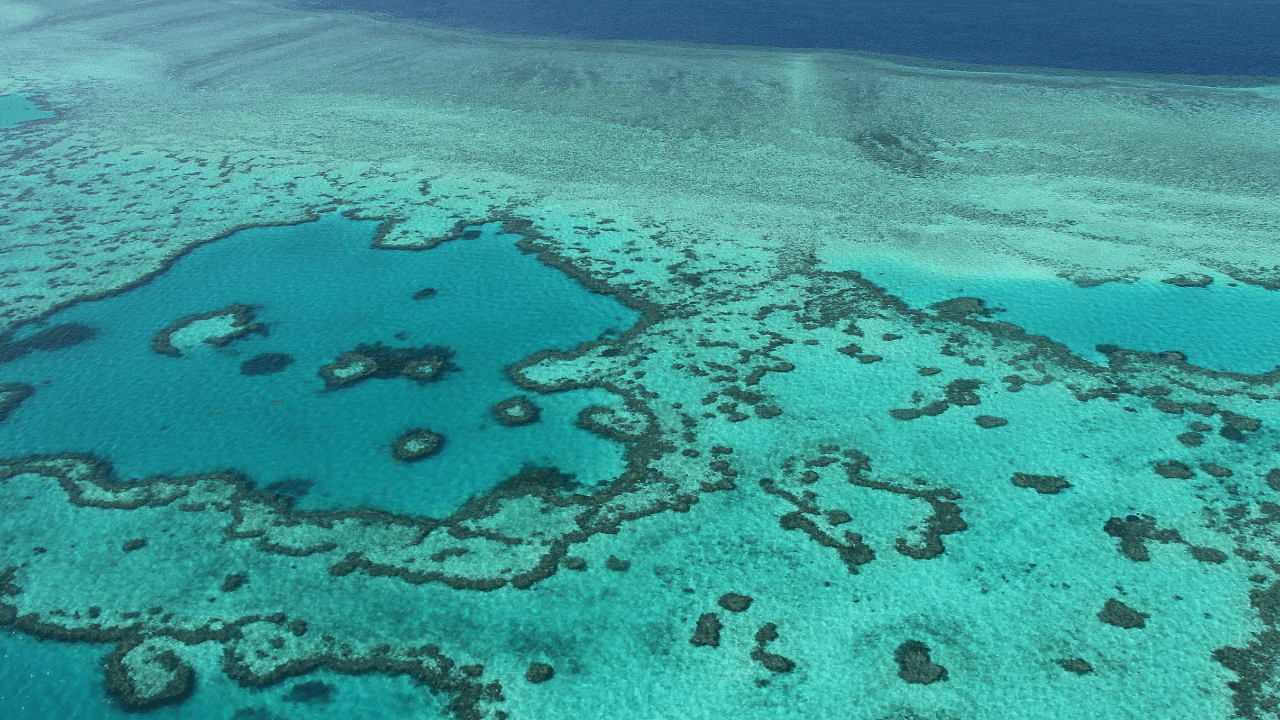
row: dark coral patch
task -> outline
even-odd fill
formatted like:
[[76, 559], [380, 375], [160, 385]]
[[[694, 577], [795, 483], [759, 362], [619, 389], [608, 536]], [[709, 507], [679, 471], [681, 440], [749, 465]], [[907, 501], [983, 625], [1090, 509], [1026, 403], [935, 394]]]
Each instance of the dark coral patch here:
[[436, 381], [442, 379], [444, 373], [459, 370], [451, 361], [455, 353], [447, 347], [435, 345], [403, 348], [390, 347], [380, 342], [361, 344], [354, 349], [337, 357], [334, 362], [321, 368], [319, 373], [330, 390], [347, 387], [368, 379], [390, 379], [402, 376], [421, 383]]
[[795, 668], [795, 662], [779, 654], [767, 652], [765, 646], [779, 637], [775, 623], [766, 623], [756, 632], [754, 637], [757, 645], [751, 652], [750, 657], [759, 662], [767, 669], [776, 673], [789, 673]]
[[795, 662], [781, 655], [765, 651], [762, 647], [757, 647], [752, 650], [751, 655], [752, 659], [759, 661], [767, 669], [776, 673], [789, 673], [795, 668]]
[[1151, 616], [1147, 613], [1138, 611], [1113, 598], [1107, 600], [1102, 611], [1098, 612], [1098, 618], [1104, 623], [1124, 629], [1140, 629], [1145, 627], [1145, 620]]
[[34, 393], [34, 387], [25, 383], [9, 383], [0, 385], [0, 422], [4, 421], [14, 409]]
[[935, 401], [923, 407], [920, 411], [922, 415], [933, 417], [942, 414], [948, 407], [948, 403], [941, 401]]
[[294, 362], [294, 358], [290, 355], [285, 353], [264, 353], [255, 356], [243, 362], [240, 367], [240, 374], [248, 376], [267, 375], [281, 372]]
[[847, 512], [843, 510], [831, 510], [827, 512], [827, 520], [832, 526], [844, 524], [850, 522], [852, 519], [851, 515]]
[[703, 646], [718, 647], [720, 642], [720, 633], [723, 627], [717, 616], [713, 613], [703, 613], [698, 617], [694, 633], [690, 640], [691, 644], [695, 646]]
[[5, 337], [0, 337], [0, 363], [9, 362], [20, 358], [34, 351], [55, 351], [75, 346], [94, 338], [97, 333], [96, 329], [84, 323], [65, 323], [39, 331], [21, 340], [13, 341]]
[[756, 642], [762, 645], [775, 641], [779, 636], [776, 624], [771, 622], [765, 624], [757, 630], [754, 637]]
[[1219, 429], [1219, 435], [1231, 441], [1241, 443], [1245, 442], [1246, 437], [1240, 429], [1229, 425], [1225, 425]]
[[[844, 543], [821, 530], [816, 523], [803, 512], [798, 511], [785, 514], [780, 519], [780, 526], [785, 530], [800, 530], [820, 545], [833, 549], [845, 564], [851, 574], [857, 574], [859, 566], [871, 562], [875, 557], [874, 550], [864, 543], [860, 533], [844, 532]], [[762, 481], [762, 488], [766, 484]], [[766, 492], [771, 488], [766, 487]]]
[[617, 572], [624, 572], [630, 569], [631, 561], [617, 558], [616, 556], [610, 555], [606, 560], [605, 565], [607, 569]]
[[1093, 666], [1082, 658], [1073, 658], [1071, 659], [1057, 659], [1054, 662], [1067, 671], [1079, 675], [1084, 675], [1093, 672]]
[[239, 589], [248, 583], [248, 576], [244, 573], [234, 573], [227, 575], [221, 588], [221, 592], [228, 593], [233, 592]]
[[1228, 558], [1227, 554], [1220, 550], [1213, 548], [1189, 545], [1187, 549], [1193, 558], [1198, 561], [1213, 564], [1220, 564], [1225, 562]]
[[915, 684], [931, 684], [937, 681], [945, 681], [947, 673], [945, 668], [931, 661], [929, 646], [917, 640], [907, 640], [897, 647], [894, 653], [894, 659], [899, 667], [898, 676], [908, 683]]
[[1245, 432], [1253, 432], [1260, 429], [1262, 422], [1258, 419], [1224, 410], [1219, 412], [1221, 418], [1226, 426]]
[[547, 663], [537, 662], [531, 663], [525, 674], [525, 678], [529, 683], [538, 684], [551, 680], [554, 676], [555, 672], [553, 667]]
[[411, 429], [398, 439], [393, 446], [393, 456], [397, 461], [406, 462], [415, 462], [432, 457], [442, 451], [446, 442], [444, 436], [429, 430], [421, 429]]
[[975, 418], [976, 424], [985, 429], [989, 429], [1001, 427], [1008, 424], [1008, 420], [1002, 417], [987, 415], [980, 415]]
[[511, 427], [527, 425], [538, 421], [540, 417], [540, 409], [525, 396], [516, 396], [502, 401], [494, 405], [492, 412], [496, 421], [502, 425]]
[[1199, 273], [1185, 273], [1161, 280], [1162, 283], [1173, 285], [1179, 287], [1188, 287], [1203, 288], [1209, 286], [1213, 281], [1212, 276]]
[[1212, 477], [1219, 478], [1225, 478], [1234, 476], [1234, 472], [1228, 468], [1218, 465], [1210, 463], [1205, 463], [1200, 466], [1202, 470]]
[[1194, 471], [1185, 464], [1180, 462], [1171, 460], [1155, 465], [1153, 469], [1157, 474], [1169, 479], [1188, 479], [1194, 476]]
[[751, 605], [753, 601], [753, 597], [731, 592], [723, 595], [719, 598], [718, 603], [722, 608], [731, 612], [742, 612], [747, 610]]
[[489, 493], [489, 498], [512, 498], [530, 495], [545, 498], [561, 493], [569, 493], [579, 488], [580, 484], [575, 481], [573, 474], [566, 473], [554, 467], [538, 467], [529, 465], [524, 467], [520, 472], [506, 479]]
[[336, 691], [335, 686], [321, 681], [307, 681], [293, 686], [290, 691], [283, 699], [288, 702], [312, 705], [328, 704]]
[[1183, 539], [1176, 530], [1158, 528], [1154, 519], [1146, 516], [1129, 515], [1124, 519], [1113, 517], [1106, 522], [1103, 529], [1107, 534], [1120, 540], [1120, 552], [1127, 558], [1136, 562], [1150, 561], [1150, 555], [1146, 545], [1147, 540], [1163, 543], [1182, 543]]
[[959, 406], [968, 406], [980, 404], [980, 398], [975, 391], [982, 385], [981, 381], [974, 379], [957, 379], [949, 382], [945, 389], [945, 396], [948, 403]]
[[993, 311], [987, 307], [982, 299], [973, 297], [959, 297], [933, 304], [928, 307], [935, 311], [942, 318], [952, 320], [959, 320], [964, 319], [971, 315], [975, 315], [985, 318], [990, 317]]
[[301, 478], [287, 478], [269, 484], [263, 490], [268, 493], [281, 496], [292, 502], [307, 496], [314, 485], [314, 481]]
[[1065, 480], [1064, 476], [1037, 475], [1018, 472], [1014, 474], [1011, 479], [1012, 484], [1021, 488], [1034, 488], [1039, 494], [1056, 494], [1065, 489], [1072, 487], [1071, 483]]

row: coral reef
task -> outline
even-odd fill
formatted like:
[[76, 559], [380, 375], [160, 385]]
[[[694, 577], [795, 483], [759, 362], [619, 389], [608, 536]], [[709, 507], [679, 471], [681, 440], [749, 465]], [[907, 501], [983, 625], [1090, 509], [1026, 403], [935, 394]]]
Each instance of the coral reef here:
[[492, 412], [494, 419], [500, 424], [511, 427], [527, 425], [538, 421], [541, 412], [539, 408], [534, 405], [526, 396], [517, 396], [501, 401], [493, 406]]
[[402, 462], [415, 462], [435, 456], [443, 450], [446, 442], [444, 436], [429, 430], [421, 429], [412, 429], [407, 431], [394, 442], [392, 454], [396, 460]]
[[152, 342], [152, 349], [156, 353], [172, 357], [181, 357], [184, 351], [189, 351], [202, 344], [223, 347], [252, 333], [267, 334], [266, 325], [255, 322], [254, 309], [248, 305], [237, 303], [225, 307], [201, 313], [184, 316], [159, 331]]

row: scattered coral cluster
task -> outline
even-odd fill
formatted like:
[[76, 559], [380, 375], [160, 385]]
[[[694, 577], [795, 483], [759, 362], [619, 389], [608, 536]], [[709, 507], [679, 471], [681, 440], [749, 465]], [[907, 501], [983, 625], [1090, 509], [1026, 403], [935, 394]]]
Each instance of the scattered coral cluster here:
[[[669, 612], [671, 643], [704, 653], [680, 662], [759, 668], [755, 687], [773, 687], [829, 657], [831, 637], [856, 630], [893, 640], [871, 663], [909, 687], [995, 683], [985, 658], [1001, 642], [1014, 642], [1025, 661], [1050, 666], [1066, 680], [1109, 673], [1125, 681], [1152, 680], [1163, 656], [1125, 670], [1111, 657], [1120, 632], [1162, 637], [1195, 623], [1203, 643], [1182, 649], [1178, 660], [1244, 714], [1269, 706], [1275, 650], [1280, 644], [1271, 598], [1279, 584], [1272, 541], [1280, 474], [1268, 453], [1277, 421], [1275, 378], [1206, 371], [1174, 356], [1115, 349], [1104, 367], [1080, 359], [1060, 345], [984, 315], [979, 301], [913, 309], [856, 273], [826, 271], [806, 262], [771, 265], [708, 242], [695, 251], [652, 228], [630, 228], [610, 238], [504, 216], [523, 250], [646, 313], [624, 336], [536, 354], [508, 369], [525, 393], [494, 405], [494, 420], [514, 426], [538, 419], [537, 396], [573, 389], [602, 388], [616, 402], [583, 409], [578, 424], [626, 446], [627, 470], [609, 483], [588, 490], [555, 468], [529, 468], [442, 518], [412, 518], [375, 511], [297, 512], [283, 494], [257, 491], [236, 475], [116, 479], [104, 460], [73, 455], [10, 460], [2, 486], [11, 529], [33, 546], [7, 550], [2, 620], [41, 637], [116, 643], [105, 665], [112, 690], [134, 710], [180, 701], [190, 692], [202, 646], [221, 647], [222, 671], [250, 686], [267, 686], [323, 668], [350, 673], [406, 673], [449, 695], [457, 717], [506, 716], [511, 698], [570, 680], [563, 667], [536, 656], [493, 676], [479, 650], [486, 641], [452, 636], [437, 624], [402, 626], [375, 596], [480, 602], [474, 593], [522, 604], [536, 596], [510, 595], [546, 584], [568, 593], [561, 569], [603, 588], [670, 574], [663, 561], [620, 550], [619, 538], [671, 537], [666, 522], [736, 537], [741, 545], [680, 561], [706, 580], [653, 599], [685, 609]], [[361, 345], [320, 370], [330, 391], [375, 378], [409, 377], [429, 363], [434, 377], [450, 367], [447, 349]], [[987, 623], [985, 607], [1024, 606], [1037, 623], [1027, 638], [999, 642], [950, 629], [957, 614]], [[897, 598], [912, 614], [910, 631], [877, 619], [875, 600], [856, 597], [890, 582], [940, 585], [954, 595]], [[785, 573], [807, 594], [838, 586], [857, 603], [815, 626], [804, 606], [784, 602], [798, 587], [773, 583], [772, 572]], [[47, 514], [94, 518], [121, 531], [86, 555], [45, 520]], [[1208, 603], [1213, 586], [1247, 597], [1253, 608], [1223, 621], [1187, 613], [1182, 593]], [[413, 429], [393, 444], [396, 459], [416, 462], [440, 451], [446, 440], [430, 430]], [[293, 582], [322, 583], [328, 600], [320, 604], [275, 593]], [[658, 258], [632, 273], [617, 268], [629, 256]], [[1195, 570], [1177, 570], [1176, 545], [1184, 546]], [[1134, 575], [1131, 566], [1161, 567], [1174, 575]], [[202, 546], [196, 568], [171, 564]], [[110, 578], [92, 572], [109, 561], [120, 569]], [[180, 537], [145, 530], [181, 525]], [[1224, 667], [1239, 679], [1213, 686]], [[740, 574], [738, 566], [767, 569], [759, 576]]]

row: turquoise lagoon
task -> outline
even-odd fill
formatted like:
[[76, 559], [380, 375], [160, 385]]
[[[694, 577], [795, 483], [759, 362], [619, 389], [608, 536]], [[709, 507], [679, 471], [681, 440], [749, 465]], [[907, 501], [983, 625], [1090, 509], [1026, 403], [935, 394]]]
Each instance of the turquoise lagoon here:
[[[542, 349], [570, 350], [579, 343], [620, 335], [640, 316], [610, 297], [594, 294], [564, 274], [522, 254], [496, 224], [482, 227], [473, 239], [458, 239], [421, 252], [370, 248], [377, 224], [331, 215], [295, 226], [250, 229], [193, 250], [147, 284], [107, 298], [75, 305], [18, 331], [8, 347], [21, 347], [24, 339], [65, 330], [78, 344], [60, 349], [11, 352], [15, 359], [0, 365], [0, 380], [32, 384], [37, 389], [0, 428], [0, 447], [5, 457], [73, 451], [96, 454], [112, 463], [121, 479], [238, 470], [262, 487], [284, 482], [285, 494], [309, 494], [298, 503], [303, 508], [375, 507], [414, 514], [448, 515], [470, 496], [485, 491], [526, 466], [556, 466], [589, 486], [622, 472], [621, 447], [573, 426], [580, 409], [609, 399], [604, 391], [581, 391], [532, 398], [543, 411], [541, 421], [522, 427], [503, 427], [492, 418], [492, 405], [523, 392], [506, 378], [505, 367]], [[378, 343], [395, 347], [447, 346], [458, 369], [422, 385], [403, 378], [369, 380], [328, 391], [318, 369], [359, 345]], [[251, 305], [267, 334], [252, 333], [221, 348], [204, 344], [173, 358], [152, 350], [155, 335], [181, 318], [235, 304]], [[446, 447], [439, 455], [413, 464], [396, 462], [390, 447], [403, 432], [419, 426], [445, 435]], [[240, 365], [258, 354], [289, 354], [294, 362], [274, 374], [243, 375]]]
[[909, 262], [874, 259], [854, 268], [910, 305], [922, 308], [957, 297], [982, 298], [992, 321], [1006, 321], [1063, 344], [1080, 357], [1105, 364], [1107, 357], [1096, 349], [1100, 344], [1154, 353], [1181, 351], [1190, 363], [1216, 371], [1252, 374], [1270, 372], [1280, 366], [1280, 292], [1218, 276], [1204, 286], [1179, 286], [1154, 277], [1116, 279], [1094, 285], [1080, 286], [1064, 278], [1001, 277], [997, 274], [957, 276]]
[[0, 95], [0, 129], [14, 127], [24, 122], [54, 117], [56, 113], [50, 112], [31, 100], [31, 95], [16, 95]]

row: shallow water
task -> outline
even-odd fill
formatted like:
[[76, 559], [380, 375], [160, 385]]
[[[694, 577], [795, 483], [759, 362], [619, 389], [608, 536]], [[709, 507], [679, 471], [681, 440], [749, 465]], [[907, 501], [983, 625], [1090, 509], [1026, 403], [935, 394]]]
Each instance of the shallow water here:
[[0, 100], [20, 125], [0, 138], [0, 718], [295, 720], [303, 718], [893, 719], [1264, 718], [1278, 706], [1280, 434], [1280, 253], [1280, 110], [1270, 6], [1254, 3], [890, 3], [798, 4], [258, 3], [223, 1], [0, 0]]
[[1137, 280], [1126, 278], [1083, 287], [1063, 278], [1036, 279], [987, 277], [957, 277], [904, 264], [872, 261], [859, 266], [864, 275], [916, 307], [925, 307], [957, 297], [976, 297], [983, 300], [991, 320], [1015, 323], [1031, 334], [1042, 335], [1064, 344], [1080, 357], [1105, 364], [1107, 356], [1096, 347], [1108, 345], [1154, 353], [1180, 351], [1191, 364], [1223, 372], [1268, 373], [1280, 366], [1280, 292], [1219, 277], [1203, 287], [1184, 287], [1151, 278]]
[[15, 127], [24, 122], [53, 117], [55, 114], [41, 107], [30, 99], [30, 95], [0, 95], [0, 128], [6, 128]]

